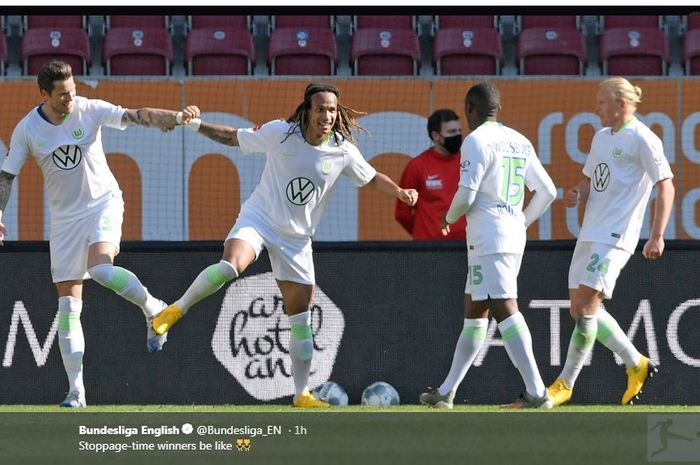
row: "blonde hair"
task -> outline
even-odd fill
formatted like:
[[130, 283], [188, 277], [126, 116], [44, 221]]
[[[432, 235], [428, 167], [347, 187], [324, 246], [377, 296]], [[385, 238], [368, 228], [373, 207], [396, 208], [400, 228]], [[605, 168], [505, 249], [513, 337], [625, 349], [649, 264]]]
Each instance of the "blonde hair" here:
[[614, 100], [624, 99], [630, 103], [635, 107], [642, 101], [642, 91], [640, 87], [634, 86], [626, 79], [622, 77], [613, 77], [600, 82], [600, 88], [608, 91]]

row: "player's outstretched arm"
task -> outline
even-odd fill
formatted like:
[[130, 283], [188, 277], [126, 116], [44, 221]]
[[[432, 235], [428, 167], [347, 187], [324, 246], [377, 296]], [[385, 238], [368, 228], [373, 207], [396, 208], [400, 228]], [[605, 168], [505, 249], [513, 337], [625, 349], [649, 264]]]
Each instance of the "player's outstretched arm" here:
[[399, 186], [388, 176], [380, 172], [376, 172], [376, 175], [368, 185], [372, 185], [381, 191], [390, 195], [391, 195], [407, 205], [411, 206], [415, 205], [418, 199], [418, 192], [414, 189], [404, 189]]
[[225, 145], [234, 146], [239, 146], [237, 135], [237, 128], [207, 122], [200, 119], [201, 112], [197, 106], [189, 105], [176, 115], [177, 122], [190, 128], [210, 139]]
[[158, 128], [165, 132], [172, 131], [178, 124], [176, 120], [176, 116], [177, 112], [163, 109], [147, 108], [141, 108], [137, 110], [127, 109], [122, 118], [122, 124], [125, 126], [141, 126]]
[[16, 176], [4, 171], [0, 171], [0, 246], [2, 246], [4, 242], [4, 237], [7, 233], [7, 230], [2, 222], [2, 215], [4, 211], [9, 200], [13, 180]]

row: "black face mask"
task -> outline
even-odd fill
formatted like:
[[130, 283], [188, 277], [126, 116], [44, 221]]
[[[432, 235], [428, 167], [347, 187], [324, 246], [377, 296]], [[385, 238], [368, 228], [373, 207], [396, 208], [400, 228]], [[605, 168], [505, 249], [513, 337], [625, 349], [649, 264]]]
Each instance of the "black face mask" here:
[[448, 152], [453, 155], [460, 151], [462, 142], [462, 138], [461, 133], [450, 137], [445, 137], [443, 145]]

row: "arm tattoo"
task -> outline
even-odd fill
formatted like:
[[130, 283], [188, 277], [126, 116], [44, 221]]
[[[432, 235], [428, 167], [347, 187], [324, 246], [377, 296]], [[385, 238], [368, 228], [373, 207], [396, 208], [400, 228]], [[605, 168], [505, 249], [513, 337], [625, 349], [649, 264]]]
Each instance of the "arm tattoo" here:
[[135, 126], [156, 127], [162, 129], [171, 129], [177, 124], [175, 118], [175, 112], [166, 110], [147, 108], [143, 108], [136, 110], [126, 110], [122, 118], [123, 125], [128, 126]]
[[9, 200], [12, 184], [15, 175], [8, 173], [4, 171], [0, 171], [0, 212], [4, 210]]
[[237, 140], [236, 128], [210, 123], [202, 121], [198, 132], [210, 139], [225, 145], [236, 146], [238, 145]]

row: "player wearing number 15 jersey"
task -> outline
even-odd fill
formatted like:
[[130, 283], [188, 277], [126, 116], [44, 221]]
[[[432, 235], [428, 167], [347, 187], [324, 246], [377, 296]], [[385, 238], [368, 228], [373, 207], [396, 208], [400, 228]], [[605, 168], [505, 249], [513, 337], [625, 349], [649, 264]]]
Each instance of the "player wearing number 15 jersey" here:
[[[550, 408], [551, 404], [533, 356], [531, 335], [524, 319], [517, 306], [517, 278], [526, 241], [526, 230], [548, 207], [556, 196], [556, 189], [551, 179], [542, 166], [531, 143], [520, 133], [496, 121], [500, 106], [500, 92], [491, 83], [482, 83], [470, 88], [466, 98], [466, 112], [471, 134], [464, 140], [461, 151], [461, 176], [458, 190], [443, 221], [443, 232], [448, 233], [450, 224], [466, 213], [469, 268], [465, 290], [465, 317], [463, 330], [458, 340], [450, 372], [438, 390], [422, 394], [420, 399], [423, 404], [451, 409], [455, 392], [482, 346], [486, 336], [489, 312], [493, 314], [511, 360], [519, 371], [527, 391], [515, 402], [503, 406], [511, 408]], [[523, 211], [525, 187], [536, 193]]]

